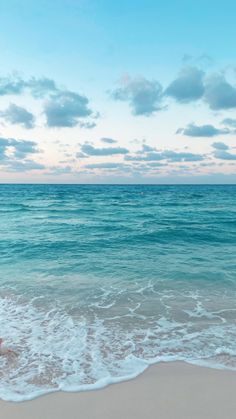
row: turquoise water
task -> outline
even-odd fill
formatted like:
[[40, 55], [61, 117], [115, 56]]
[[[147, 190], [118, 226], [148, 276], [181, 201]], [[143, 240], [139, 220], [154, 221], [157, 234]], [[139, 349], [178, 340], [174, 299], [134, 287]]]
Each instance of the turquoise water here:
[[25, 400], [51, 391], [62, 390], [70, 391], [98, 388], [108, 384], [136, 376], [154, 362], [179, 360], [222, 368], [236, 369], [236, 186], [162, 186], [0, 185], [0, 329], [7, 346], [13, 347], [19, 353], [15, 359], [0, 357], [0, 398], [7, 400]]

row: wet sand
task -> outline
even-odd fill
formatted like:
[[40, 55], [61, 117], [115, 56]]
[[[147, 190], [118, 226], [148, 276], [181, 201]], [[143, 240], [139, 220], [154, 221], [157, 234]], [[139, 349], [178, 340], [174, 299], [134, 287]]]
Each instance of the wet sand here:
[[199, 418], [210, 419], [236, 419], [236, 399], [235, 395], [236, 381], [236, 372], [211, 369], [180, 363], [163, 363], [151, 367], [141, 375], [134, 380], [112, 385], [104, 389], [89, 392], [75, 393], [56, 393], [47, 395], [31, 401], [19, 403], [0, 402], [1, 418], [6, 419], [131, 419], [195, 419]]

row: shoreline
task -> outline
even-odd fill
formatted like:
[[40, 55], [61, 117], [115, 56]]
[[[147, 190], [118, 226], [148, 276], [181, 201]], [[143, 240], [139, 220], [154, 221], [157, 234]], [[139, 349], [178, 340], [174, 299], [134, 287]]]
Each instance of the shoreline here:
[[236, 418], [236, 401], [235, 397], [236, 371], [221, 370], [193, 365], [182, 362], [170, 362], [152, 365], [135, 379], [110, 385], [102, 389], [80, 392], [57, 392], [44, 395], [33, 400], [21, 402], [12, 402], [0, 401], [0, 410], [4, 419], [75, 419], [79, 418], [88, 419], [144, 419], [151, 419], [157, 417], [161, 419], [220, 419], [224, 418], [231, 419]]

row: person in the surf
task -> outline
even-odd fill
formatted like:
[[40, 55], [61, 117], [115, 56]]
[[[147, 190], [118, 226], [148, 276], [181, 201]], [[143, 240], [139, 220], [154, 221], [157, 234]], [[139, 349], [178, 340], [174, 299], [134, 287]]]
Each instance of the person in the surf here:
[[3, 347], [3, 340], [4, 339], [0, 338], [0, 356], [17, 356], [17, 353], [13, 350], [12, 349]]

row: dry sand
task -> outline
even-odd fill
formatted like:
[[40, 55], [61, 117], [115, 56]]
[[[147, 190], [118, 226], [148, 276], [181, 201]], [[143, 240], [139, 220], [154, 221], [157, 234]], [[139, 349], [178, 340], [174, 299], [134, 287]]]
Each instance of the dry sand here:
[[0, 419], [133, 419], [155, 419], [194, 419], [198, 418], [211, 419], [236, 419], [236, 372], [215, 370], [181, 363], [169, 363], [152, 366], [143, 374], [134, 380], [113, 385], [101, 390], [81, 393], [57, 393], [48, 395], [29, 402], [17, 403], [0, 402]]

